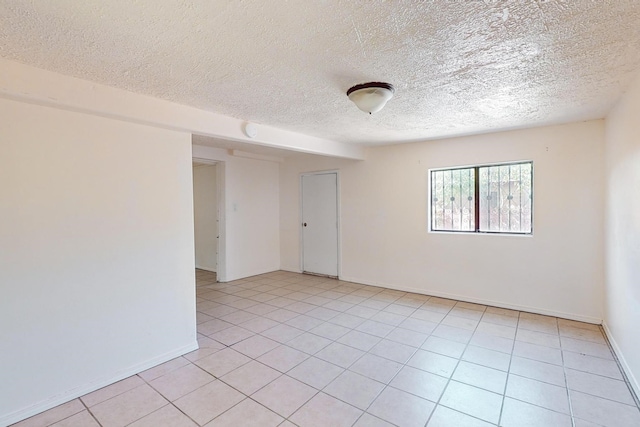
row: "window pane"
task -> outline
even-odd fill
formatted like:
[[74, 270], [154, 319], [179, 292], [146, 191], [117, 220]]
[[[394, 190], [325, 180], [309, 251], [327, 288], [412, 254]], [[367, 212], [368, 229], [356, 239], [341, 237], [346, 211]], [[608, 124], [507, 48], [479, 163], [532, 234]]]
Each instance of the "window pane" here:
[[431, 172], [431, 224], [432, 230], [447, 231], [474, 231], [475, 224], [474, 207], [474, 192], [475, 180], [473, 167], [466, 169], [455, 169]]
[[503, 165], [483, 167], [479, 167], [480, 207], [480, 231], [510, 233], [531, 233], [532, 203], [532, 163], [523, 163], [521, 164]]

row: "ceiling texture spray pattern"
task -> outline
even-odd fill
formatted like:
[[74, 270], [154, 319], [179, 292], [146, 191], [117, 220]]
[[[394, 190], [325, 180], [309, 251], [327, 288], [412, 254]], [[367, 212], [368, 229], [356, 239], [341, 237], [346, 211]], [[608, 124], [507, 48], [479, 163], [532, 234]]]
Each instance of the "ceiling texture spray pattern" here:
[[[81, 0], [0, 0], [0, 57], [41, 68], [247, 120], [336, 141], [370, 145], [387, 144], [604, 117], [640, 68], [640, 2], [634, 0], [293, 0], [286, 1], [242, 0]], [[346, 97], [348, 87], [368, 81], [386, 81], [396, 86], [396, 95], [381, 112], [370, 116], [360, 112]]]

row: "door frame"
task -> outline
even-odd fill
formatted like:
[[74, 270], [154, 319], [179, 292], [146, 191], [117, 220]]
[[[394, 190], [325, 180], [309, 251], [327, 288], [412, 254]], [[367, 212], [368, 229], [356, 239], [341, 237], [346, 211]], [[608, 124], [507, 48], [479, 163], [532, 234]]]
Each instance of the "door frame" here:
[[336, 211], [337, 225], [336, 229], [337, 235], [337, 277], [339, 280], [342, 276], [342, 264], [341, 260], [342, 256], [341, 227], [341, 195], [340, 174], [340, 170], [336, 169], [308, 172], [301, 172], [299, 175], [299, 215], [298, 228], [297, 226], [299, 237], [299, 271], [304, 273], [304, 249], [302, 225], [303, 221], [303, 177], [306, 176], [336, 174]]
[[226, 282], [227, 261], [226, 260], [226, 215], [225, 192], [225, 162], [223, 161], [197, 157], [193, 156], [191, 160], [199, 163], [212, 165], [216, 165], [216, 187], [217, 209], [218, 231], [218, 237], [216, 240], [216, 247], [217, 261], [216, 259], [217, 271], [216, 273], [218, 282]]

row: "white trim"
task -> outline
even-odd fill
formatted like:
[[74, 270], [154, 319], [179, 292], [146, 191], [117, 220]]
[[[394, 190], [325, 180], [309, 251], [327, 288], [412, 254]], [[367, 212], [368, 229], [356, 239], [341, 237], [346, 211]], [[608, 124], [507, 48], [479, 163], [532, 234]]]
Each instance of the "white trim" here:
[[602, 326], [614, 352], [618, 360], [619, 364], [623, 371], [636, 396], [636, 398], [640, 398], [640, 383], [634, 374], [626, 360], [620, 348], [615, 340], [611, 331], [605, 321], [603, 321]]
[[28, 407], [0, 417], [0, 425], [7, 426], [35, 415], [89, 393], [141, 372], [185, 354], [198, 349], [198, 344], [195, 340], [193, 343], [189, 344], [128, 368], [100, 378], [57, 395], [53, 396]]
[[374, 282], [350, 277], [340, 277], [340, 280], [356, 283], [420, 294], [445, 298], [461, 301], [474, 303], [496, 307], [533, 313], [557, 317], [572, 320], [600, 325], [603, 321], [600, 318], [544, 309], [536, 307], [525, 306], [490, 300], [480, 298], [476, 298], [455, 294], [430, 290], [426, 290], [404, 286], [398, 286], [390, 284]]
[[197, 269], [206, 271], [211, 272], [217, 273], [216, 270], [209, 267], [204, 267], [196, 264], [195, 268]]

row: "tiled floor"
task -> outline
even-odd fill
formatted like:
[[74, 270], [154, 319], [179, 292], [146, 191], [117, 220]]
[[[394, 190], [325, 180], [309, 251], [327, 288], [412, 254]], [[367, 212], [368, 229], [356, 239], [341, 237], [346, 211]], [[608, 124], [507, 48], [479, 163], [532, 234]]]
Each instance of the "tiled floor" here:
[[200, 349], [17, 424], [21, 426], [206, 426], [426, 426], [430, 427], [531, 426], [555, 427], [640, 426], [640, 412], [598, 326], [566, 320], [286, 272], [275, 272], [230, 283], [215, 283], [212, 274], [198, 270], [197, 307]]

